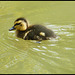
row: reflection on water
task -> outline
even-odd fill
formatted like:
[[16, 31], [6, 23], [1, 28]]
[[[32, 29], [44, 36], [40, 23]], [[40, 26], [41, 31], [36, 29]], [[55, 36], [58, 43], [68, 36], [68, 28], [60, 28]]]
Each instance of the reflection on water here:
[[[46, 18], [48, 20], [44, 22], [44, 19], [42, 17], [42, 16], [46, 17], [44, 14], [46, 15], [47, 9], [49, 11], [48, 9], [52, 8], [54, 7], [51, 7], [49, 8], [49, 2], [47, 6], [46, 6], [43, 5], [41, 9], [41, 5], [39, 2], [39, 5], [36, 10], [34, 9], [33, 7], [37, 4], [35, 1], [35, 4], [35, 5], [31, 5], [33, 6], [30, 8], [25, 8], [27, 9], [31, 9], [32, 7], [34, 11], [30, 10], [28, 10], [32, 12], [26, 13], [27, 17], [29, 13], [29, 17], [31, 17], [31, 20], [32, 22], [35, 21], [35, 23], [38, 22], [39, 19], [37, 16], [40, 15], [43, 15], [40, 17], [43, 21], [42, 22], [43, 22], [46, 27], [53, 30], [58, 37], [50, 40], [44, 40], [40, 43], [36, 43], [36, 41], [28, 40], [24, 40], [16, 37], [15, 35], [15, 31], [13, 31], [9, 32], [8, 30], [13, 24], [12, 22], [14, 21], [16, 17], [14, 19], [13, 17], [18, 14], [19, 16], [20, 15], [23, 13], [20, 13], [19, 9], [23, 10], [19, 7], [15, 5], [16, 6], [10, 7], [12, 8], [11, 11], [8, 12], [15, 10], [13, 7], [17, 8], [16, 14], [12, 13], [9, 14], [10, 16], [8, 18], [8, 15], [3, 12], [4, 13], [0, 16], [1, 20], [1, 24], [0, 36], [0, 73], [3, 74], [10, 74], [8, 73], [15, 74], [29, 74], [27, 73], [36, 74], [54, 74], [59, 74], [70, 73], [71, 74], [75, 73], [74, 68], [75, 70], [75, 63], [74, 65], [75, 60], [74, 58], [75, 54], [74, 50], [75, 50], [74, 44], [75, 42], [74, 38], [75, 36], [74, 34], [75, 30], [75, 26], [72, 22], [72, 24], [66, 24], [66, 21], [64, 21], [65, 25], [61, 24], [60, 25], [56, 22], [58, 24], [49, 24], [54, 21], [56, 20], [52, 20], [49, 18], [48, 18], [49, 16]], [[34, 15], [30, 14], [33, 13], [37, 11], [38, 15], [34, 16], [36, 15], [36, 13]], [[14, 1], [12, 4], [10, 1], [7, 6], [11, 5], [9, 4], [13, 5]], [[36, 18], [37, 17], [37, 19], [33, 20], [33, 18], [35, 16]], [[50, 4], [53, 6], [56, 4], [54, 3]], [[6, 9], [11, 9], [8, 7], [6, 7]], [[46, 11], [42, 14], [41, 12], [45, 11], [44, 10]], [[22, 3], [19, 3], [19, 5], [22, 5]], [[59, 16], [60, 18], [60, 14], [56, 14]], [[52, 16], [54, 15], [51, 16], [52, 18], [56, 15]], [[2, 11], [4, 8], [1, 8]], [[61, 5], [61, 4], [59, 5], [63, 8]], [[39, 11], [39, 7], [41, 11]], [[40, 24], [41, 22], [42, 21], [39, 21]], [[29, 2], [32, 3], [34, 4], [33, 2]], [[26, 5], [21, 6], [23, 7]], [[46, 9], [45, 7], [46, 7], [48, 8]], [[56, 8], [59, 9], [59, 7]], [[53, 9], [51, 10], [55, 11]], [[19, 13], [17, 12], [18, 10], [19, 12]], [[50, 23], [49, 21], [49, 19], [50, 19]], [[10, 14], [14, 14], [12, 15], [11, 15]], [[9, 22], [10, 19], [10, 24]], [[5, 5], [3, 6], [5, 7]], [[2, 5], [2, 2], [1, 3]], [[57, 4], [56, 5], [57, 7]], [[6, 15], [3, 15], [4, 14]], [[10, 18], [11, 17], [13, 18]]]

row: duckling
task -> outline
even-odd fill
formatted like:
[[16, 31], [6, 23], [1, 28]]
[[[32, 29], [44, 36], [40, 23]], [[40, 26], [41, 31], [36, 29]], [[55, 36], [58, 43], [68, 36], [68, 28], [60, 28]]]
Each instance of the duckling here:
[[13, 27], [9, 29], [9, 31], [16, 30], [16, 36], [25, 40], [50, 40], [51, 38], [55, 38], [56, 36], [56, 35], [52, 30], [45, 27], [46, 26], [35, 24], [37, 25], [30, 25], [29, 27], [28, 22], [25, 18], [20, 17], [22, 18], [17, 18], [19, 19], [15, 20], [14, 25]]

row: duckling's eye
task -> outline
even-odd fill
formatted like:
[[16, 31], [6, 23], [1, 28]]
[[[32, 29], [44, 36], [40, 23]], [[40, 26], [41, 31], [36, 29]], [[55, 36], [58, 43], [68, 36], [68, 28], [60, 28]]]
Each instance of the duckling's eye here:
[[22, 26], [21, 23], [20, 26]]

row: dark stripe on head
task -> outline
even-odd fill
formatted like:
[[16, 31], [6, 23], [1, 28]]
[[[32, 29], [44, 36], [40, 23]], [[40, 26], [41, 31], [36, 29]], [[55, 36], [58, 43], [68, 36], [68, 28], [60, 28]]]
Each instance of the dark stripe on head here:
[[21, 17], [22, 18], [18, 18], [16, 21], [15, 19], [15, 22], [20, 20], [24, 20], [26, 23], [27, 21], [25, 18]]
[[28, 24], [27, 20], [23, 17], [21, 17], [16, 20], [15, 21], [15, 22], [21, 20], [22, 20], [27, 23], [27, 27], [28, 29]]
[[19, 23], [17, 23], [13, 26], [20, 25], [20, 23]]

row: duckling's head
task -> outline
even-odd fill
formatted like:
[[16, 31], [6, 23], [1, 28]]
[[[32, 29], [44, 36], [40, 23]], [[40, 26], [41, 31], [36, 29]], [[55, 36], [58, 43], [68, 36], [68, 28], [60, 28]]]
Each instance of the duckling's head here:
[[17, 18], [19, 19], [15, 20], [14, 25], [13, 27], [8, 30], [10, 31], [14, 30], [17, 29], [15, 30], [23, 31], [27, 29], [28, 27], [28, 23], [26, 19], [24, 18]]

